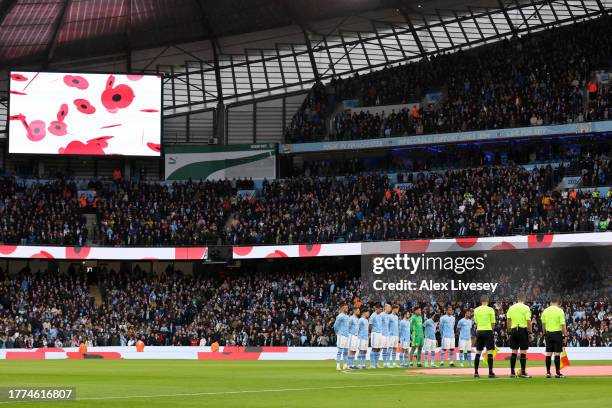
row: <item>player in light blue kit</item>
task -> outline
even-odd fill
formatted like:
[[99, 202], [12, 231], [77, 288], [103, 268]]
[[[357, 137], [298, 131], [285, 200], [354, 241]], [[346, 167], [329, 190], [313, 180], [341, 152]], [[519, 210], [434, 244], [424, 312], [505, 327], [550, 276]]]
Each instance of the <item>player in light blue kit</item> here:
[[425, 367], [428, 367], [428, 355], [430, 355], [430, 362], [429, 366], [435, 369], [435, 354], [437, 346], [436, 334], [437, 318], [437, 313], [432, 316], [424, 322], [424, 334], [425, 338], [424, 347], [424, 359]]
[[377, 368], [380, 355], [381, 348], [383, 347], [382, 326], [382, 307], [380, 304], [376, 304], [375, 309], [375, 313], [372, 314], [369, 321], [371, 328], [371, 342], [372, 350], [370, 356], [370, 368]]
[[455, 336], [455, 318], [453, 314], [453, 308], [449, 306], [447, 309], [446, 314], [440, 318], [439, 326], [441, 335], [440, 367], [444, 367], [445, 351], [449, 350], [449, 366], [454, 367]]
[[400, 367], [408, 367], [409, 360], [408, 356], [410, 347], [410, 340], [411, 336], [410, 325], [410, 311], [405, 311], [402, 319], [399, 323], [399, 339], [401, 351], [400, 354]]
[[391, 312], [391, 305], [387, 303], [384, 307], [384, 313], [381, 314], [381, 325], [382, 343], [381, 347], [382, 349], [383, 363], [383, 367], [388, 367], [389, 359], [389, 355], [388, 342], [390, 334], [389, 333], [389, 319]]
[[368, 319], [370, 315], [370, 311], [364, 308], [361, 313], [361, 316], [359, 320], [358, 324], [359, 354], [357, 358], [358, 362], [357, 364], [358, 368], [365, 369], [366, 367], [366, 356], [368, 348], [369, 338], [369, 323]]
[[389, 322], [389, 332], [388, 343], [387, 345], [390, 351], [390, 356], [389, 367], [393, 368], [397, 367], [396, 361], [397, 357], [397, 347], [399, 340], [399, 305], [392, 305], [392, 313], [388, 316]]
[[348, 369], [356, 368], [355, 365], [355, 356], [359, 349], [359, 340], [358, 336], [359, 328], [359, 319], [360, 311], [358, 306], [352, 306], [352, 314], [349, 319], [349, 342], [348, 365]]
[[457, 325], [457, 330], [459, 333], [459, 354], [460, 366], [463, 367], [464, 365], [464, 359], [467, 361], [469, 366], [471, 366], [472, 352], [472, 333], [473, 321], [471, 318], [471, 314], [470, 310], [466, 310], [464, 318], [460, 319]]
[[337, 346], [338, 348], [336, 361], [337, 363], [337, 370], [341, 370], [341, 361], [344, 361], [344, 370], [348, 367], [347, 363], [349, 342], [349, 323], [350, 319], [347, 314], [348, 310], [348, 304], [342, 304], [340, 308], [340, 312], [337, 316], [334, 325], [334, 329], [337, 339]]

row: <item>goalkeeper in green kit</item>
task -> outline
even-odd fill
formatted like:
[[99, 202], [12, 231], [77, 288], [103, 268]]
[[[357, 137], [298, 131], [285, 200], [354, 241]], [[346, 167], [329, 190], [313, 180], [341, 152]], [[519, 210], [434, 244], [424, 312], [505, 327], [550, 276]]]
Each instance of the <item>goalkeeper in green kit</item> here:
[[421, 308], [417, 306], [415, 309], [410, 321], [411, 337], [411, 343], [412, 347], [410, 353], [410, 362], [409, 366], [412, 367], [414, 354], [418, 349], [417, 362], [417, 367], [421, 367], [422, 350], [424, 342], [424, 334], [422, 313]]

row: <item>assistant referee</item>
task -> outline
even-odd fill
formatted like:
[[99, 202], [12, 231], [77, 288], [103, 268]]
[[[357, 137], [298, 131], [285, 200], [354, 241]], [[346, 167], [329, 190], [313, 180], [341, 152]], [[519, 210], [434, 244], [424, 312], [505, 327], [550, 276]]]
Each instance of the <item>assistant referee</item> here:
[[554, 295], [551, 299], [551, 303], [549, 307], [544, 310], [541, 317], [546, 346], [546, 366], [547, 372], [546, 377], [551, 379], [551, 357], [553, 353], [556, 372], [555, 378], [565, 378], [560, 369], [560, 357], [563, 347], [563, 339], [567, 334], [565, 312], [559, 307], [560, 301], [560, 295]]
[[487, 362], [489, 370], [488, 378], [497, 378], [493, 372], [493, 356], [491, 353], [495, 347], [493, 329], [496, 321], [494, 309], [488, 306], [489, 302], [489, 298], [486, 294], [481, 296], [481, 306], [474, 309], [474, 322], [476, 325], [476, 352], [474, 364], [475, 370], [474, 378], [480, 378], [478, 371], [481, 353], [486, 347], [487, 353]]
[[519, 349], [520, 353], [521, 378], [531, 378], [526, 371], [527, 352], [529, 344], [529, 337], [532, 333], [531, 314], [530, 308], [524, 304], [526, 297], [524, 293], [520, 293], [517, 299], [517, 303], [513, 304], [507, 311], [507, 327], [509, 335], [509, 343], [512, 353], [510, 362], [511, 370], [511, 378], [516, 378], [515, 368]]

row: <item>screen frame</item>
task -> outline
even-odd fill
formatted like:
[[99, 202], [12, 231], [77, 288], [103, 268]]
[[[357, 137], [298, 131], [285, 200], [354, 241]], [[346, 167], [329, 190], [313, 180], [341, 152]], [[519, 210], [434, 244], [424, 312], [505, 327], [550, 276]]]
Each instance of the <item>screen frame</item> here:
[[[26, 157], [51, 158], [63, 157], [72, 158], [77, 158], [81, 157], [90, 158], [107, 158], [116, 159], [120, 158], [151, 159], [163, 159], [165, 154], [163, 141], [164, 127], [164, 78], [167, 76], [163, 73], [139, 72], [131, 72], [123, 71], [111, 72], [89, 71], [85, 70], [68, 72], [64, 70], [38, 70], [11, 68], [7, 70], [8, 91], [7, 106], [6, 129], [6, 157], [22, 158]], [[11, 81], [11, 74], [18, 72], [31, 73], [50, 73], [72, 75], [89, 75], [93, 74], [106, 75], [138, 75], [155, 76], [160, 78], [160, 150], [159, 155], [155, 156], [151, 155], [131, 155], [111, 154], [105, 155], [42, 153], [15, 153], [10, 151], [10, 139], [11, 135], [10, 128], [10, 121]]]

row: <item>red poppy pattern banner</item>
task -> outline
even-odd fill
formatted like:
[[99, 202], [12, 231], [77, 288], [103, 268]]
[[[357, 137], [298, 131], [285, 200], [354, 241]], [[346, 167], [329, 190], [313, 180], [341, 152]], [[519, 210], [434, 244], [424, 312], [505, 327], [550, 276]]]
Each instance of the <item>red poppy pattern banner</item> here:
[[40, 72], [10, 72], [9, 128], [9, 152], [28, 154], [103, 155], [144, 156], [160, 156], [162, 100], [161, 89], [161, 77], [157, 75], [88, 74]]

